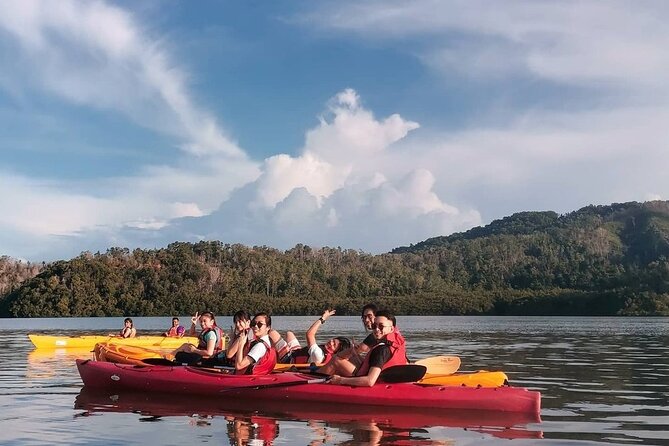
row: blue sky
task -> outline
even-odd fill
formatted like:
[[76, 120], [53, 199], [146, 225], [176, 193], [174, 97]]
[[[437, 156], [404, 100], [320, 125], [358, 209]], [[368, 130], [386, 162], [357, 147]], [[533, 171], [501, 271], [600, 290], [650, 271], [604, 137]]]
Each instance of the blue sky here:
[[201, 2], [0, 1], [0, 209], [0, 254], [32, 260], [66, 259], [85, 251], [103, 251], [112, 246], [159, 247], [176, 240], [210, 240], [288, 248], [298, 243], [359, 249], [375, 253], [473, 227], [522, 210], [552, 210], [562, 213], [590, 204], [667, 199], [668, 122], [669, 8], [664, 2], [601, 1], [401, 1]]

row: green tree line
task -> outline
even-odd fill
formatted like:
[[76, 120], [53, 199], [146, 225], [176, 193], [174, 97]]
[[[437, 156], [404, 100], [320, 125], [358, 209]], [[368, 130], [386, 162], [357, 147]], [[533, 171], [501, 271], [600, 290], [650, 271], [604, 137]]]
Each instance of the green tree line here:
[[285, 252], [261, 245], [255, 247], [211, 241], [195, 243], [176, 242], [164, 248], [152, 250], [113, 248], [104, 253], [83, 253], [74, 259], [46, 264], [37, 275], [9, 289], [0, 297], [0, 317], [102, 316], [187, 314], [208, 308], [218, 314], [231, 314], [239, 309], [262, 310], [277, 314], [318, 314], [326, 307], [335, 307], [339, 314], [356, 314], [363, 304], [371, 300], [400, 314], [472, 315], [477, 314], [504, 315], [669, 315], [669, 202], [658, 201], [587, 207], [564, 215], [548, 212], [522, 212], [462, 233], [429, 239], [412, 246], [398, 248], [389, 253], [377, 255], [340, 248], [314, 248], [300, 244]]

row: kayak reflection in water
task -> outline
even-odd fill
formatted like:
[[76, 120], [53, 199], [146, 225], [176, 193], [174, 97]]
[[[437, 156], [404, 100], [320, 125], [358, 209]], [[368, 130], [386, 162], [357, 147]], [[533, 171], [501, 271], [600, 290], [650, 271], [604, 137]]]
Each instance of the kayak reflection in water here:
[[263, 446], [271, 446], [279, 433], [279, 425], [276, 419], [255, 415], [248, 417], [226, 417], [228, 437], [231, 445], [240, 446], [252, 445]]
[[377, 381], [382, 370], [391, 366], [407, 364], [406, 353], [406, 342], [396, 326], [396, 317], [386, 310], [379, 310], [376, 315], [373, 325], [373, 334], [377, 343], [364, 358], [360, 367], [348, 359], [341, 357], [336, 357], [317, 371], [333, 375], [330, 383], [335, 384], [354, 386], [373, 386]]

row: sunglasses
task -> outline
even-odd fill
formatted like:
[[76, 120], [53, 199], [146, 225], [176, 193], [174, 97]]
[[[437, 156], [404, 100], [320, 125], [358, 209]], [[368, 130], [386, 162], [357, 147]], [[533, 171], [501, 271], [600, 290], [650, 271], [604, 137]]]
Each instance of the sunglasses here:
[[252, 323], [251, 321], [250, 327], [255, 327], [260, 328], [264, 325], [268, 325], [262, 322], [254, 321]]
[[379, 323], [375, 324], [372, 324], [372, 329], [377, 329], [381, 331], [386, 327], [390, 327], [393, 325], [386, 325]]

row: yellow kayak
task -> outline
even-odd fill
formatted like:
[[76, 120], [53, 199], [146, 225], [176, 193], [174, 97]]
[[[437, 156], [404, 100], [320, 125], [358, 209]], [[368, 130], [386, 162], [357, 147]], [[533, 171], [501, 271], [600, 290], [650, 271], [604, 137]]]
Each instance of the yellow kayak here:
[[467, 373], [457, 373], [449, 375], [444, 375], [426, 374], [423, 379], [419, 381], [420, 384], [429, 385], [452, 386], [481, 387], [499, 387], [508, 383], [508, 378], [506, 374], [500, 371], [479, 371]]
[[169, 353], [172, 349], [161, 350], [138, 346], [118, 344], [114, 342], [104, 342], [96, 344], [93, 352], [96, 360], [123, 364], [148, 365], [142, 361], [151, 358], [164, 358], [165, 354]]
[[112, 336], [97, 335], [85, 336], [55, 336], [35, 334], [28, 334], [29, 338], [36, 348], [41, 349], [74, 348], [89, 348], [92, 350], [97, 343], [106, 342], [112, 342], [124, 345], [143, 346], [157, 348], [173, 349], [178, 347], [185, 343], [198, 344], [198, 339], [195, 337], [186, 337], [178, 338], [174, 337], [152, 336], [140, 336], [132, 338], [123, 338]]
[[[499, 387], [508, 383], [508, 378], [506, 374], [500, 371], [478, 371], [476, 372], [465, 372], [450, 374], [427, 374], [417, 383], [425, 385], [455, 386], [478, 387]], [[309, 367], [309, 364], [277, 364], [274, 371], [286, 371]]]

